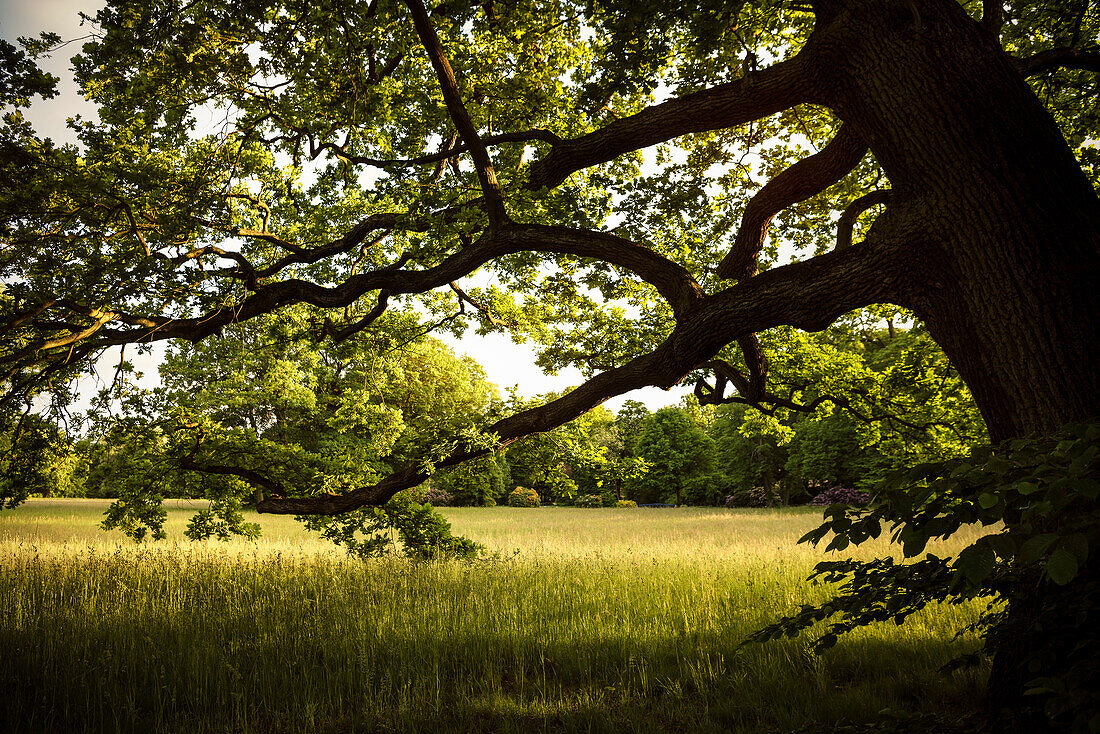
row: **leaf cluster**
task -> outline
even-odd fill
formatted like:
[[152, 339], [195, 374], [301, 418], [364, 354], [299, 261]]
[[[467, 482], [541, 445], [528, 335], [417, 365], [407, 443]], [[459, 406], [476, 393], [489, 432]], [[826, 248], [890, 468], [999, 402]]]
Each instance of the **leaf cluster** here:
[[[835, 504], [825, 510], [825, 522], [800, 540], [816, 544], [831, 536], [825, 550], [839, 552], [889, 531], [906, 559], [923, 559], [899, 562], [887, 557], [869, 561], [845, 560], [820, 562], [811, 578], [839, 585], [835, 597], [820, 606], [807, 606], [752, 635], [750, 642], [797, 634], [821, 622], [829, 622], [813, 644], [819, 652], [837, 643], [839, 635], [874, 622], [900, 623], [932, 602], [960, 603], [977, 598], [989, 599], [987, 610], [973, 628], [984, 636], [987, 654], [1018, 639], [1038, 639], [1028, 654], [1034, 679], [1027, 685], [1052, 718], [1081, 725], [1100, 711], [1095, 684], [1100, 676], [1100, 638], [1095, 633], [1096, 600], [1100, 597], [1100, 580], [1095, 572], [1100, 545], [1100, 423], [1070, 424], [1054, 434], [1014, 439], [997, 446], [977, 448], [968, 457], [922, 464], [891, 476], [867, 509]], [[974, 523], [991, 530], [951, 559], [924, 552], [929, 541], [946, 538]], [[1068, 673], [1056, 680], [1041, 675], [1054, 658], [1069, 658]], [[1030, 616], [1010, 615], [1013, 606], [1032, 609]]]

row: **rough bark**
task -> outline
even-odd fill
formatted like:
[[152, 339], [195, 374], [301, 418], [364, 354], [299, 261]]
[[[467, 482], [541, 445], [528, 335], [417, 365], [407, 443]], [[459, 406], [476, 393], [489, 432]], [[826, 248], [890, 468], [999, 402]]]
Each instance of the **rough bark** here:
[[[1054, 429], [1065, 423], [1100, 416], [1100, 388], [1097, 278], [1100, 274], [1100, 204], [1048, 113], [1026, 86], [1016, 64], [953, 2], [927, 2], [915, 9], [898, 2], [890, 13], [868, 13], [854, 1], [823, 34], [821, 52], [840, 73], [823, 82], [821, 98], [865, 139], [892, 182], [889, 207], [902, 207], [926, 222], [939, 240], [924, 253], [921, 286], [911, 304], [969, 385], [994, 440]], [[1028, 710], [1023, 694], [1030, 659], [1049, 641], [1035, 631], [1044, 602], [1036, 595], [1013, 603], [1008, 618], [1015, 635], [997, 650], [989, 687], [989, 705], [1000, 731], [1043, 731], [1051, 726], [1039, 711]]]
[[912, 275], [923, 283], [911, 305], [959, 369], [974, 394], [994, 440], [1055, 427], [1100, 414], [1100, 375], [1097, 365], [1097, 290], [1089, 286], [1098, 276], [1100, 218], [1097, 198], [1049, 115], [993, 39], [951, 2], [895, 3], [885, 12], [870, 12], [867, 3], [851, 2], [819, 36], [817, 68], [832, 69], [817, 87], [820, 102], [831, 106], [867, 143], [892, 182], [891, 204], [925, 221], [938, 240], [922, 256], [923, 271]]

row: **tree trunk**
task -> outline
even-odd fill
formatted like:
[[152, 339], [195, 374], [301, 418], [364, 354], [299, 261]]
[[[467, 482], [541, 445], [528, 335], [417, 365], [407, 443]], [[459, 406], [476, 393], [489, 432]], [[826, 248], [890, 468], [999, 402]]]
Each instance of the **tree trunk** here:
[[[850, 0], [821, 32], [821, 103], [830, 107], [865, 140], [891, 180], [891, 205], [912, 233], [911, 292], [899, 299], [922, 319], [969, 386], [994, 440], [1054, 429], [1066, 423], [1100, 416], [1100, 266], [1100, 202], [1053, 120], [990, 35], [950, 0], [885, 3]], [[1000, 731], [1042, 730], [1050, 725], [1037, 712], [1024, 712], [1023, 685], [1036, 675], [1026, 665], [1042, 642], [1021, 631], [995, 655], [989, 690], [990, 708], [1018, 713], [999, 718]], [[1032, 630], [1045, 601], [1032, 596], [1011, 606], [1009, 623], [1014, 631]]]
[[969, 384], [994, 441], [1100, 415], [1100, 380], [1097, 319], [1100, 307], [1100, 203], [1054, 122], [994, 40], [954, 2], [895, 2], [890, 9], [860, 0], [827, 29], [835, 68], [826, 80], [822, 99], [861, 134], [892, 181], [893, 201], [916, 230], [913, 297], [907, 299]]

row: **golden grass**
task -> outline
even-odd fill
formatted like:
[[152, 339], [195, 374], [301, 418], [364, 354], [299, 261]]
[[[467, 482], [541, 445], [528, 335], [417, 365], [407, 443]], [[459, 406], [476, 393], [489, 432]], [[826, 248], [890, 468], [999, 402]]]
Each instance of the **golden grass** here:
[[[805, 602], [824, 600], [829, 590], [804, 580], [823, 553], [793, 542], [821, 518], [815, 510], [452, 508], [445, 511], [456, 530], [499, 552], [499, 561], [477, 563], [411, 563], [397, 558], [359, 562], [303, 532], [291, 518], [261, 516], [265, 536], [256, 542], [181, 542], [187, 510], [171, 506], [167, 542], [139, 546], [95, 528], [107, 502], [88, 500], [37, 500], [0, 516], [0, 681], [9, 693], [0, 728], [13, 731], [769, 731], [817, 723], [873, 720], [880, 710], [933, 711], [972, 709], [980, 698], [983, 670], [943, 675], [935, 671], [952, 656], [975, 647], [973, 639], [952, 640], [954, 632], [977, 615], [975, 605], [932, 607], [902, 627], [888, 625], [859, 631], [822, 657], [811, 655], [808, 637], [737, 649], [746, 633]], [[880, 540], [857, 550], [865, 558], [892, 550]], [[974, 539], [964, 536], [933, 550], [944, 555]]]

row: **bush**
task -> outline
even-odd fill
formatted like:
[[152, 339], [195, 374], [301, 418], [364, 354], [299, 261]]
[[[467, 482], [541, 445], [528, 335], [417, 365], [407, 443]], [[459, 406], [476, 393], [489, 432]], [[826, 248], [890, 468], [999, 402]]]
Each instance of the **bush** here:
[[765, 507], [770, 505], [775, 506], [781, 504], [781, 498], [777, 492], [773, 489], [770, 497], [771, 501], [769, 504], [768, 492], [762, 487], [754, 487], [747, 491], [738, 491], [731, 494], [726, 497], [723, 505], [728, 508], [741, 507], [754, 508]]
[[538, 494], [534, 489], [517, 486], [508, 496], [508, 505], [514, 507], [539, 507], [541, 503]]
[[434, 487], [430, 487], [424, 491], [420, 501], [424, 504], [429, 504], [436, 507], [445, 506], [449, 506], [453, 499], [451, 494], [442, 488]]
[[633, 500], [623, 500], [621, 499], [616, 501], [614, 506], [618, 508], [638, 508], [637, 502]]
[[495, 507], [498, 503], [491, 497], [486, 496], [484, 499], [483, 504], [484, 507]]
[[603, 504], [601, 496], [597, 494], [589, 494], [578, 496], [574, 503], [577, 507], [588, 508], [595, 508], [602, 507]]
[[812, 500], [810, 504], [816, 506], [828, 506], [839, 504], [857, 507], [864, 507], [872, 500], [869, 493], [851, 488], [837, 487], [819, 493]]

